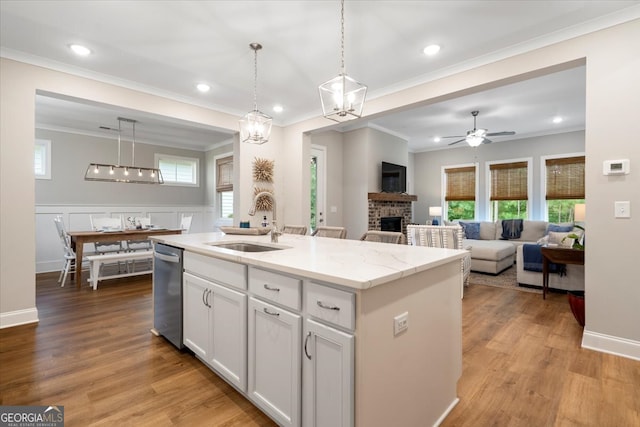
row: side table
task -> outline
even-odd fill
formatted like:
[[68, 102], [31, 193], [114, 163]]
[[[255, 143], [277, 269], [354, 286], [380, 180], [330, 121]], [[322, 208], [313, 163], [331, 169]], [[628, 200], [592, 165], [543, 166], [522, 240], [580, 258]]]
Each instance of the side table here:
[[544, 246], [541, 248], [541, 252], [543, 259], [543, 299], [546, 299], [546, 293], [548, 288], [549, 276], [549, 263], [584, 265], [584, 250], [572, 249], [573, 248], [552, 247]]

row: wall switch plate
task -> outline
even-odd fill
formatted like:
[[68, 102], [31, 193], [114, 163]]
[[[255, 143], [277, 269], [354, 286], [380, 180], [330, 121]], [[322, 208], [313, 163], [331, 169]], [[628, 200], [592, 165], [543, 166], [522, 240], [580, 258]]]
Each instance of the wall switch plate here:
[[631, 218], [630, 201], [616, 201], [614, 205], [615, 207], [615, 218]]
[[394, 317], [394, 336], [408, 329], [408, 312], [405, 312], [401, 314]]

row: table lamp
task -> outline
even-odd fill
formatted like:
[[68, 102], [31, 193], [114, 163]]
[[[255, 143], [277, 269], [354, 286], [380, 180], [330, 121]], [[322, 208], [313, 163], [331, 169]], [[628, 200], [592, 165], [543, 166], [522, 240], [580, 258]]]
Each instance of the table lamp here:
[[574, 222], [585, 222], [586, 205], [584, 204], [575, 204], [574, 207]]
[[432, 224], [433, 225], [439, 225], [439, 223], [437, 217], [443, 216], [442, 215], [442, 207], [440, 206], [436, 206], [434, 207], [429, 207], [429, 217], [433, 217]]

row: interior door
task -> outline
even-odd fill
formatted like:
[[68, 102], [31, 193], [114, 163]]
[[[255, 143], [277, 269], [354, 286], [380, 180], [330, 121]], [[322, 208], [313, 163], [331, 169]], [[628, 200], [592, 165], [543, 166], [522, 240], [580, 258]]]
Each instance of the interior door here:
[[322, 146], [312, 145], [311, 150], [311, 174], [310, 197], [311, 203], [310, 229], [312, 233], [318, 226], [328, 225], [326, 223], [326, 147]]

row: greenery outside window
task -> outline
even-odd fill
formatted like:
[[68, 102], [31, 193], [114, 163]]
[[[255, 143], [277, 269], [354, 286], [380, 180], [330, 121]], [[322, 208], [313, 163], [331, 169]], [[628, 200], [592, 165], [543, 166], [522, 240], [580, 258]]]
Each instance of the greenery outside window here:
[[451, 167], [444, 169], [445, 197], [445, 214], [444, 218], [450, 221], [462, 219], [475, 219], [476, 183], [476, 165], [471, 166]]
[[36, 139], [34, 149], [34, 173], [36, 179], [44, 179], [51, 180], [51, 141], [49, 140]]
[[165, 185], [190, 186], [198, 186], [199, 166], [199, 159], [174, 156], [159, 154], [155, 154], [156, 165], [161, 171]]
[[216, 190], [219, 209], [218, 213], [220, 218], [226, 219], [233, 218], [233, 156], [228, 156], [216, 159]]
[[492, 221], [507, 219], [525, 219], [529, 217], [528, 206], [528, 174], [529, 170], [528, 165], [529, 161], [519, 161], [517, 162], [494, 163], [489, 166], [491, 191], [490, 192], [490, 217]]
[[585, 195], [585, 156], [571, 156], [573, 157], [553, 158], [549, 158], [545, 160], [546, 206], [548, 220], [552, 222], [573, 222], [574, 205], [585, 203], [584, 199]]

